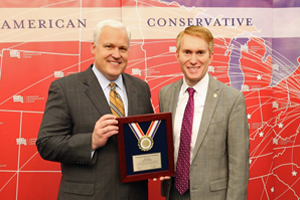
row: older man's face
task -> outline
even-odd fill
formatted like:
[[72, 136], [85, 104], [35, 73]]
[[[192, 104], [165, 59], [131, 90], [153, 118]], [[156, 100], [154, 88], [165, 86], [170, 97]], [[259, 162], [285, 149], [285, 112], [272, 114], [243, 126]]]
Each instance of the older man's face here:
[[93, 55], [94, 53], [95, 59], [95, 66], [108, 80], [112, 81], [116, 79], [122, 73], [123, 73], [127, 66], [128, 58], [129, 40], [125, 29], [118, 29], [107, 26], [103, 28], [101, 33], [98, 39], [97, 45], [92, 44], [91, 51]]

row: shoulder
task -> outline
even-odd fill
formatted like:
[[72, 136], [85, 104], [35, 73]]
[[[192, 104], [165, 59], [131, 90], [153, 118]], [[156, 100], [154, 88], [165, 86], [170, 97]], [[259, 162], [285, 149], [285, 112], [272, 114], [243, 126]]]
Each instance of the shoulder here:
[[145, 86], [148, 87], [149, 87], [147, 82], [139, 78], [126, 73], [124, 73], [122, 74], [124, 79], [123, 81], [126, 83], [130, 82], [131, 83], [135, 85], [137, 85], [145, 87]]
[[243, 93], [239, 90], [214, 78], [214, 77], [210, 75], [209, 88], [212, 88], [217, 87], [223, 95], [227, 95], [232, 97], [243, 96]]
[[52, 83], [55, 84], [55, 83], [64, 85], [67, 84], [74, 84], [80, 82], [84, 82], [86, 80], [90, 80], [94, 78], [95, 78], [95, 76], [91, 68], [90, 67], [84, 71], [80, 72], [76, 72], [63, 77], [53, 81]]
[[127, 79], [137, 82], [141, 83], [144, 82], [143, 80], [137, 77], [131, 75], [127, 73], [124, 73], [122, 74], [125, 79]]
[[183, 80], [181, 79], [177, 81], [170, 84], [164, 86], [160, 89], [160, 93], [165, 93], [170, 92], [178, 88], [180, 88], [181, 84], [182, 86]]

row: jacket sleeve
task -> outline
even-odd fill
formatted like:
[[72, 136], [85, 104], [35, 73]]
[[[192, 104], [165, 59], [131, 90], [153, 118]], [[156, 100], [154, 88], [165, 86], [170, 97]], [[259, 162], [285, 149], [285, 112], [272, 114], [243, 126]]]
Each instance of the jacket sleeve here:
[[48, 93], [48, 97], [45, 110], [40, 127], [38, 137], [36, 144], [39, 153], [42, 158], [51, 161], [55, 161], [63, 163], [84, 164], [92, 164], [91, 149], [91, 139], [92, 133], [79, 133], [73, 134], [72, 130], [73, 128], [72, 119], [67, 99], [64, 91], [59, 81], [54, 81], [51, 85]]
[[248, 123], [246, 111], [246, 105], [244, 96], [241, 92], [240, 95], [236, 99], [229, 115], [228, 128], [228, 162], [229, 167], [227, 199], [246, 200], [247, 198], [247, 190], [249, 175], [249, 147], [250, 145], [249, 140], [249, 136]]

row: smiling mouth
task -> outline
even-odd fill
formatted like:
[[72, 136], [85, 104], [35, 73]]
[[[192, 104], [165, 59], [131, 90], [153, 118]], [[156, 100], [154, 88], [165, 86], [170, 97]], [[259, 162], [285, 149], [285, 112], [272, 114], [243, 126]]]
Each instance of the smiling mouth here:
[[119, 61], [107, 61], [110, 63], [114, 65], [118, 65], [122, 63]]
[[201, 67], [199, 66], [194, 66], [190, 67], [186, 67], [189, 69], [199, 69]]

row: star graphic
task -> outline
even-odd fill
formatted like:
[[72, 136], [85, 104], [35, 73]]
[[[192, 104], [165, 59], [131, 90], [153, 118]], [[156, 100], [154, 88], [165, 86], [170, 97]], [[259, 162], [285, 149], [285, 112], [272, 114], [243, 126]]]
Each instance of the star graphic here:
[[296, 170], [295, 172], [294, 170], [292, 173], [292, 176], [296, 176], [297, 174]]
[[277, 144], [278, 146], [278, 139], [274, 138], [273, 140], [273, 144]]
[[260, 137], [263, 137], [264, 135], [263, 131], [262, 133], [261, 131], [259, 134]]
[[251, 119], [251, 114], [248, 114], [247, 117], [249, 119]]
[[262, 78], [261, 74], [260, 76], [259, 74], [257, 77], [257, 80], [261, 80]]
[[279, 128], [283, 128], [283, 124], [281, 123], [279, 123], [278, 126]]
[[271, 190], [272, 194], [274, 191], [274, 187], [272, 187]]

